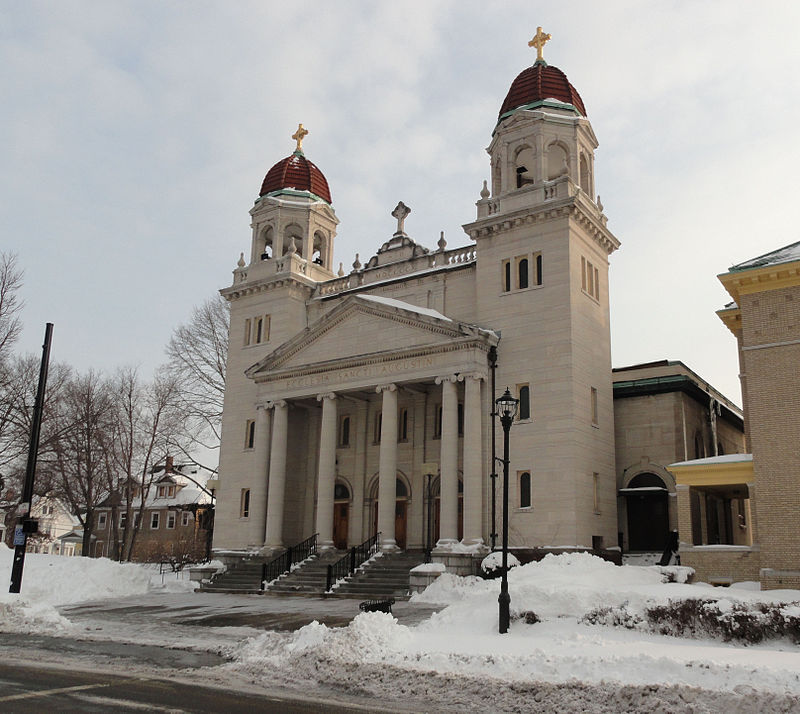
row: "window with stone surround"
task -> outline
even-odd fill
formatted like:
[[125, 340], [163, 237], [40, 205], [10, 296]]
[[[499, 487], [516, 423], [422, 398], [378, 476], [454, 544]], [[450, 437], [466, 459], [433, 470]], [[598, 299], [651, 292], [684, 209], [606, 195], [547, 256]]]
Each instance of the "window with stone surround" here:
[[502, 261], [502, 288], [503, 292], [510, 292], [512, 288], [511, 271], [511, 261], [507, 259]]
[[246, 424], [245, 437], [245, 444], [244, 448], [249, 450], [254, 448], [255, 428], [255, 420], [247, 420]]
[[398, 417], [398, 441], [403, 442], [408, 441], [408, 408], [401, 408]]
[[529, 285], [529, 260], [527, 256], [519, 256], [515, 259], [517, 270], [517, 289], [526, 289]]
[[380, 444], [381, 440], [382, 420], [382, 411], [375, 412], [373, 427], [373, 444]]
[[515, 256], [513, 259], [502, 259], [501, 264], [501, 291], [505, 293], [539, 287], [543, 284], [543, 261], [541, 252], [537, 252]]
[[599, 423], [598, 418], [598, 393], [596, 388], [590, 386], [590, 398], [591, 422], [593, 426], [598, 426]]
[[584, 293], [599, 301], [599, 271], [597, 266], [593, 265], [591, 261], [582, 256], [581, 259], [581, 288]]
[[243, 346], [247, 346], [250, 345], [252, 325], [252, 320], [248, 318], [249, 319], [245, 319], [244, 333], [243, 340]]
[[150, 529], [158, 529], [160, 524], [160, 512], [155, 511], [151, 513], [151, 518]]
[[350, 443], [350, 431], [351, 419], [350, 415], [341, 415], [339, 419], [339, 430], [338, 447], [349, 447]]

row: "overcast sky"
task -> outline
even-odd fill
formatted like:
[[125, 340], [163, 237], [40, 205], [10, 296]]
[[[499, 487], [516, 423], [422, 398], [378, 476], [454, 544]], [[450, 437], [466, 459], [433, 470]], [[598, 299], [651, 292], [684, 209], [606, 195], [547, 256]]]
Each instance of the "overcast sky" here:
[[601, 146], [596, 155], [596, 187], [621, 249], [611, 257], [612, 356], [615, 366], [663, 358], [680, 359], [737, 402], [741, 401], [734, 339], [714, 313], [729, 299], [715, 276], [729, 266], [800, 239], [792, 214], [798, 188], [800, 83], [795, 78], [800, 52], [800, 2], [595, 2], [478, 2], [469, 0], [410, 2], [149, 2], [0, 0], [0, 249], [17, 253], [25, 272], [22, 350], [39, 353], [46, 320], [55, 323], [52, 357], [83, 369], [139, 364], [147, 374], [163, 361], [163, 348], [173, 328], [214, 291], [229, 284], [239, 253], [250, 251], [249, 212], [267, 169], [292, 152], [298, 121], [310, 131], [303, 149], [328, 179], [340, 224], [333, 257], [348, 269], [357, 251], [364, 263], [396, 228], [390, 213], [400, 199], [412, 208], [405, 231], [430, 248], [444, 229], [450, 249], [469, 242], [460, 225], [473, 220], [481, 183], [490, 176], [487, 147], [500, 105], [514, 77], [536, 59], [527, 43], [540, 24], [551, 36], [544, 58], [564, 71], [580, 93]]

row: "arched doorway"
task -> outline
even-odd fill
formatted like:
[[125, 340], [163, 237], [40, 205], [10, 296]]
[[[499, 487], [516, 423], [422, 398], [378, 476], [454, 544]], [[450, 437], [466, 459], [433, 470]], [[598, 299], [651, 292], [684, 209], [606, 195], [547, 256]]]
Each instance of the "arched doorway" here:
[[350, 498], [350, 491], [347, 485], [341, 481], [337, 481], [334, 490], [334, 505], [333, 536], [334, 548], [341, 550], [345, 550], [348, 545], [349, 519]]
[[[401, 478], [396, 478], [396, 485], [395, 518], [395, 539], [397, 546], [401, 549], [405, 549], [407, 541], [407, 527], [408, 505], [409, 494], [408, 489], [405, 483]], [[378, 493], [378, 480], [376, 478], [372, 489], [373, 499], [373, 504], [372, 535], [376, 535], [378, 528], [378, 514], [379, 510]]]
[[640, 473], [633, 478], [622, 492], [626, 499], [628, 531], [628, 550], [633, 551], [664, 551], [669, 533], [668, 490], [663, 480], [654, 473]]

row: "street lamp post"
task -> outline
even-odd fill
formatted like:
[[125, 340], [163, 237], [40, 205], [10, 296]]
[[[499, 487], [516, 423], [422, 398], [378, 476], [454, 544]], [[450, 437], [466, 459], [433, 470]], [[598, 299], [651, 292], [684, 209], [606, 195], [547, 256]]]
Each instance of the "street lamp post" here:
[[507, 572], [508, 552], [508, 521], [509, 499], [509, 435], [510, 429], [517, 412], [519, 400], [513, 397], [507, 387], [504, 394], [496, 400], [496, 410], [499, 414], [504, 433], [503, 471], [503, 518], [501, 591], [498, 599], [499, 603], [499, 632], [503, 634], [507, 633], [510, 622], [510, 596], [508, 590]]

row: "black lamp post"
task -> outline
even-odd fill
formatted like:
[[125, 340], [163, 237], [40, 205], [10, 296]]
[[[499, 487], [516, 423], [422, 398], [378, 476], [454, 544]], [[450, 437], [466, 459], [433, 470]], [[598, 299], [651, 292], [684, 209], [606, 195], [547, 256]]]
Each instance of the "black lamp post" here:
[[507, 387], [504, 394], [496, 400], [496, 410], [499, 414], [504, 433], [503, 472], [503, 518], [501, 591], [498, 599], [499, 603], [499, 632], [503, 634], [507, 633], [510, 622], [510, 596], [508, 592], [507, 570], [508, 550], [508, 520], [509, 498], [509, 435], [510, 429], [517, 412], [519, 400], [513, 397]]

